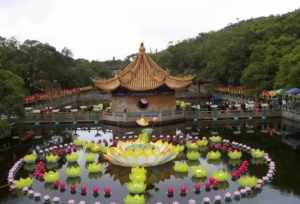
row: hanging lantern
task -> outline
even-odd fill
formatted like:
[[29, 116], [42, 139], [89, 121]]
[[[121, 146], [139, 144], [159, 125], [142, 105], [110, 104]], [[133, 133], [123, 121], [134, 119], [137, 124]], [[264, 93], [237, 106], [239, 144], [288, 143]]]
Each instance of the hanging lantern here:
[[145, 98], [141, 98], [138, 102], [138, 107], [142, 109], [146, 109], [147, 108], [149, 104], [147, 99]]

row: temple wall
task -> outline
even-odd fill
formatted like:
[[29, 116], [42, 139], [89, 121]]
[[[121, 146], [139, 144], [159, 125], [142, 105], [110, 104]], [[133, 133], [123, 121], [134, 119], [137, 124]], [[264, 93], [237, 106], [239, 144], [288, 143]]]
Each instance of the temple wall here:
[[[127, 112], [141, 112], [139, 111], [156, 112], [160, 111], [175, 110], [176, 108], [176, 100], [175, 95], [155, 95], [151, 96], [142, 97], [136, 96], [112, 96], [112, 111], [115, 112], [124, 112], [125, 109], [127, 109]], [[149, 104], [147, 108], [145, 109], [140, 109], [138, 106], [138, 102], [141, 98], [146, 98]]]

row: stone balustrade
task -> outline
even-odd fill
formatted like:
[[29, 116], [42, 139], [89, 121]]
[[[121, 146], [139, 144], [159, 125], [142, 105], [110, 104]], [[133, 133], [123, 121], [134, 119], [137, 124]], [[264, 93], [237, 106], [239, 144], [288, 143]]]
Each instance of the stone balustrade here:
[[141, 117], [151, 120], [155, 119], [155, 121], [159, 123], [179, 121], [192, 120], [222, 120], [227, 119], [231, 120], [248, 119], [258, 118], [262, 119], [278, 117], [281, 117], [281, 111], [271, 110], [273, 111], [268, 110], [259, 112], [253, 111], [246, 112], [240, 111], [221, 111], [217, 110], [211, 111], [192, 111], [188, 110], [186, 111], [178, 110], [175, 111], [151, 112], [90, 112], [82, 111], [74, 112], [40, 113], [26, 113], [25, 119], [24, 117], [21, 122], [25, 123], [34, 124], [51, 123], [55, 124], [64, 123], [93, 123], [104, 122], [118, 124], [135, 123], [135, 121]]

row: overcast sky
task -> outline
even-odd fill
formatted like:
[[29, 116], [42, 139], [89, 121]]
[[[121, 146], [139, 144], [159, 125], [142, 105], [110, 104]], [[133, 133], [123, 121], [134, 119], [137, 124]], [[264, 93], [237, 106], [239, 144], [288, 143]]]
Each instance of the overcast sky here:
[[48, 43], [60, 50], [65, 46], [71, 49], [75, 58], [83, 58], [100, 60], [116, 58], [123, 58], [128, 55], [137, 51], [140, 43], [143, 41], [147, 50], [163, 49], [167, 47], [169, 41], [175, 41], [182, 40], [186, 38], [195, 37], [198, 33], [219, 29], [239, 19], [248, 19], [253, 17], [266, 16], [272, 14], [282, 14], [300, 8], [300, 0], [0, 0], [0, 36], [7, 37], [14, 37], [21, 41], [28, 39], [33, 39]]

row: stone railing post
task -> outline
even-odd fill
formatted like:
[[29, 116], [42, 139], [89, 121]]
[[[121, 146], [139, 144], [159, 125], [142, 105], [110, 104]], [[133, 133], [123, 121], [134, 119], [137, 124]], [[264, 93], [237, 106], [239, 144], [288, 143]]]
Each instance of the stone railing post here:
[[127, 120], [127, 113], [125, 111], [123, 114], [123, 119], [122, 117], [123, 122], [126, 122]]

